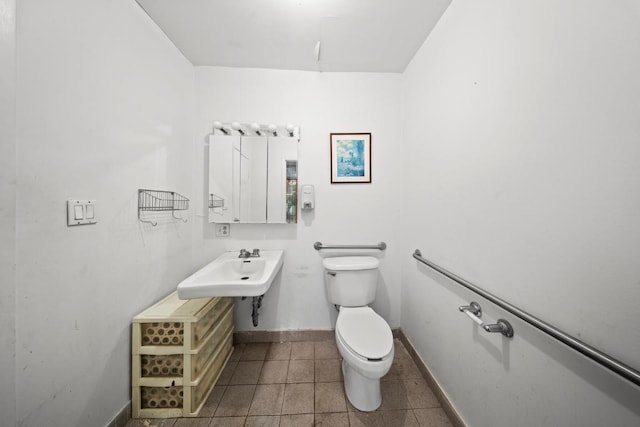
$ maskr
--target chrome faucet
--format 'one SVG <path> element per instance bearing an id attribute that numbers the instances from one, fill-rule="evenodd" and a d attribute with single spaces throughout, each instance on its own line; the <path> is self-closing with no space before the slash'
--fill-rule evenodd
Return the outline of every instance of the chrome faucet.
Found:
<path id="1" fill-rule="evenodd" d="M 256 248 L 254 248 L 252 252 L 250 252 L 245 249 L 241 249 L 239 254 L 238 258 L 245 258 L 256 257 L 260 257 L 260 250 Z"/>

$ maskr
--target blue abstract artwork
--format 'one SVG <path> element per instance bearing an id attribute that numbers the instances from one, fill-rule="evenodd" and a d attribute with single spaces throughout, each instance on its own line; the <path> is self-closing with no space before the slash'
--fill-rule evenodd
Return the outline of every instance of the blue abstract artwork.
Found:
<path id="1" fill-rule="evenodd" d="M 330 133 L 331 145 L 331 183 L 371 183 L 371 133 Z"/>
<path id="2" fill-rule="evenodd" d="M 361 139 L 342 139 L 337 141 L 336 148 L 337 172 L 337 177 L 364 177 L 365 173 L 365 160 L 364 156 L 365 148 L 365 141 Z"/>

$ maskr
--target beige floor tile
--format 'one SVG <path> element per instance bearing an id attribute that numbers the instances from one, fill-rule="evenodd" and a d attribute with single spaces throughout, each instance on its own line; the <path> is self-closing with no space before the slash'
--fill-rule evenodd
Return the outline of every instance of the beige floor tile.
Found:
<path id="1" fill-rule="evenodd" d="M 236 362 L 229 361 L 224 368 L 217 382 L 215 383 L 218 385 L 228 385 L 231 378 L 238 364 L 237 360 Z"/>
<path id="2" fill-rule="evenodd" d="M 209 427 L 210 419 L 208 418 L 178 418 L 173 426 L 174 427 Z"/>
<path id="3" fill-rule="evenodd" d="M 302 341 L 298 342 L 292 342 L 291 355 L 291 360 L 302 359 L 314 359 L 314 343 L 306 341 Z"/>
<path id="4" fill-rule="evenodd" d="M 265 360 L 288 360 L 291 358 L 291 354 L 292 342 L 284 342 L 282 343 L 271 343 L 266 354 Z"/>
<path id="5" fill-rule="evenodd" d="M 279 427 L 280 423 L 280 416 L 250 416 L 246 418 L 245 427 Z"/>
<path id="6" fill-rule="evenodd" d="M 281 415 L 280 427 L 314 427 L 314 414 L 299 414 L 297 415 Z"/>
<path id="7" fill-rule="evenodd" d="M 382 404 L 378 411 L 362 412 L 355 409 L 346 399 L 342 380 L 341 361 L 334 341 L 275 343 L 253 343 L 236 345 L 231 358 L 197 418 L 150 420 L 152 425 L 159 427 L 212 427 L 257 426 L 304 427 L 309 426 L 342 427 L 355 426 L 416 427 L 420 426 L 437 427 L 452 427 L 450 421 L 407 351 L 399 340 L 394 340 L 395 351 L 394 362 L 389 373 L 381 382 Z M 131 420 L 125 427 L 144 427 L 141 420 Z"/>
<path id="8" fill-rule="evenodd" d="M 267 351 L 269 347 L 269 343 L 247 343 L 241 356 L 240 357 L 240 361 L 262 361 L 265 359 Z"/>
<path id="9" fill-rule="evenodd" d="M 281 412 L 284 395 L 285 384 L 269 384 L 265 385 L 258 385 L 256 388 L 249 411 L 249 416 L 258 415 L 279 415 Z"/>
<path id="10" fill-rule="evenodd" d="M 399 353 L 401 354 L 394 354 L 394 359 L 391 368 L 389 372 L 385 377 L 385 379 L 398 379 L 419 378 L 423 378 L 413 359 L 407 354 Z"/>
<path id="11" fill-rule="evenodd" d="M 314 360 L 291 360 L 289 364 L 287 376 L 287 383 L 307 383 L 305 382 L 314 383 Z"/>
<path id="12" fill-rule="evenodd" d="M 418 421 L 420 427 L 452 427 L 452 424 L 444 411 L 440 408 L 431 408 L 427 409 L 414 409 L 413 411 Z"/>
<path id="13" fill-rule="evenodd" d="M 315 382 L 337 382 L 342 381 L 341 359 L 320 359 L 315 361 Z"/>
<path id="14" fill-rule="evenodd" d="M 379 410 L 406 409 L 410 409 L 410 404 L 407 395 L 405 384 L 400 380 L 381 380 L 381 385 L 382 403 Z"/>
<path id="15" fill-rule="evenodd" d="M 200 417 L 212 417 L 219 404 L 226 389 L 226 386 L 219 386 L 215 385 L 213 389 L 202 408 L 199 414 Z"/>
<path id="16" fill-rule="evenodd" d="M 288 371 L 289 361 L 287 360 L 266 360 L 263 365 L 258 382 L 258 384 L 269 384 L 286 383 L 287 375 Z"/>
<path id="17" fill-rule="evenodd" d="M 235 369 L 234 373 L 229 381 L 229 385 L 248 384 L 257 384 L 259 379 L 263 364 L 263 361 L 240 361 Z"/>
<path id="18" fill-rule="evenodd" d="M 352 427 L 384 427 L 384 423 L 382 415 L 380 412 L 364 412 L 357 411 L 353 412 L 348 413 L 350 425 Z"/>
<path id="19" fill-rule="evenodd" d="M 244 417 L 215 417 L 211 419 L 210 427 L 240 427 L 244 426 L 246 418 Z"/>
<path id="20" fill-rule="evenodd" d="M 410 359 L 410 355 L 402 343 L 399 339 L 394 339 L 394 354 L 399 356 L 402 357 L 409 357 Z"/>
<path id="21" fill-rule="evenodd" d="M 256 386 L 254 385 L 229 385 L 226 389 L 215 413 L 214 416 L 219 417 L 228 417 L 247 416 L 255 390 Z"/>
<path id="22" fill-rule="evenodd" d="M 337 359 L 340 357 L 338 351 L 335 341 L 331 340 L 332 341 L 319 341 L 314 343 L 315 359 Z"/>
<path id="23" fill-rule="evenodd" d="M 242 343 L 240 344 L 234 344 L 234 348 L 230 358 L 229 361 L 235 361 L 235 362 L 239 361 L 242 354 L 246 345 L 247 344 Z"/>
<path id="24" fill-rule="evenodd" d="M 401 380 L 404 384 L 410 404 L 412 408 L 428 408 L 439 407 L 440 403 L 433 392 L 424 379 L 405 379 Z"/>
<path id="25" fill-rule="evenodd" d="M 330 427 L 349 427 L 349 418 L 348 413 L 344 412 L 340 413 L 321 413 L 315 414 L 315 426 Z"/>
<path id="26" fill-rule="evenodd" d="M 412 410 L 393 410 L 389 411 L 380 411 L 383 418 L 383 422 L 385 427 L 419 427 L 418 422 Z"/>
<path id="27" fill-rule="evenodd" d="M 347 410 L 344 390 L 344 386 L 342 382 L 332 382 L 328 383 L 315 383 L 315 413 L 330 412 L 346 412 Z"/>
<path id="28" fill-rule="evenodd" d="M 286 384 L 285 388 L 285 392 L 282 410 L 282 414 L 306 414 L 314 412 L 314 383 L 301 383 L 299 384 Z"/>

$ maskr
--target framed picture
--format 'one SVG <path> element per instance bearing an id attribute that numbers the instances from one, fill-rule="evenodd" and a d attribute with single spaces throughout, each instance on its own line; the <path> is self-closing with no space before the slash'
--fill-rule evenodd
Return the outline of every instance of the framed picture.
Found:
<path id="1" fill-rule="evenodd" d="M 371 183 L 371 133 L 330 133 L 330 140 L 331 162 L 331 183 Z"/>

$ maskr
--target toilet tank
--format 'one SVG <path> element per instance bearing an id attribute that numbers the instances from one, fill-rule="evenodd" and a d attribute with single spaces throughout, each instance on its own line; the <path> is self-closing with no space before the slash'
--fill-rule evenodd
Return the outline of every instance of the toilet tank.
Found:
<path id="1" fill-rule="evenodd" d="M 379 259 L 369 256 L 348 256 L 346 257 L 332 257 L 323 259 L 323 266 L 325 270 L 325 282 L 327 289 L 328 300 L 332 303 L 342 306 L 351 307 L 366 306 L 375 300 L 377 286 Z"/>

